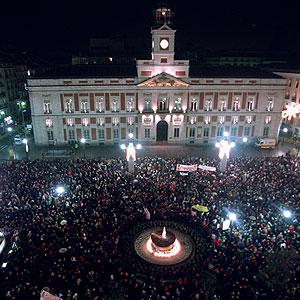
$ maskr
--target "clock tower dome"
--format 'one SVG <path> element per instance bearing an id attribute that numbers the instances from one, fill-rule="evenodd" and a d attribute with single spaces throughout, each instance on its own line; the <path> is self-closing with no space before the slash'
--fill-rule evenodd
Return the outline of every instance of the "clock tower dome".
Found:
<path id="1" fill-rule="evenodd" d="M 155 23 L 151 31 L 152 37 L 152 59 L 155 65 L 171 65 L 174 63 L 175 45 L 175 33 L 176 31 L 171 28 L 172 22 L 172 18 L 174 14 L 168 6 L 164 5 L 160 5 L 155 11 Z"/>

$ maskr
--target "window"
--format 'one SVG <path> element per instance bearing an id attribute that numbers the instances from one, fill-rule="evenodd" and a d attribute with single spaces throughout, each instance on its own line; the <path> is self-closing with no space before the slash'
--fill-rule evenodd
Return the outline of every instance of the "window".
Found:
<path id="1" fill-rule="evenodd" d="M 207 111 L 211 111 L 212 109 L 212 100 L 213 99 L 209 98 L 207 100 L 206 98 L 205 107 L 206 112 Z"/>
<path id="2" fill-rule="evenodd" d="M 269 135 L 269 127 L 264 127 L 263 131 L 263 135 L 264 137 L 268 137 Z"/>
<path id="3" fill-rule="evenodd" d="M 210 124 L 211 122 L 211 116 L 204 116 L 204 123 L 206 124 Z"/>
<path id="4" fill-rule="evenodd" d="M 149 139 L 150 137 L 150 128 L 145 128 L 144 133 L 145 138 Z"/>
<path id="5" fill-rule="evenodd" d="M 210 129 L 206 127 L 205 129 L 204 127 L 203 136 L 205 137 L 209 137 L 209 133 Z"/>
<path id="6" fill-rule="evenodd" d="M 231 134 L 230 135 L 234 137 L 237 135 L 237 127 L 232 127 L 231 130 Z"/>
<path id="7" fill-rule="evenodd" d="M 224 132 L 224 128 L 222 127 L 218 127 L 217 130 L 217 135 L 218 137 L 222 137 Z"/>
<path id="8" fill-rule="evenodd" d="M 250 134 L 250 127 L 245 127 L 244 130 L 244 136 L 249 136 Z"/>
<path id="9" fill-rule="evenodd" d="M 47 131 L 48 142 L 49 141 L 54 141 L 54 137 L 53 132 L 54 131 L 51 130 Z"/>
<path id="10" fill-rule="evenodd" d="M 133 127 L 129 127 L 128 130 L 128 134 L 132 133 L 133 135 L 134 133 L 134 128 Z"/>
<path id="11" fill-rule="evenodd" d="M 90 130 L 88 129 L 84 129 L 83 132 L 83 137 L 87 140 L 91 139 L 90 138 Z"/>
<path id="12" fill-rule="evenodd" d="M 73 111 L 73 101 L 72 99 L 68 99 L 66 100 L 65 109 L 66 113 L 72 113 Z"/>
<path id="13" fill-rule="evenodd" d="M 270 111 L 274 110 L 273 109 L 273 104 L 274 106 L 273 101 L 273 99 L 272 98 L 268 98 L 267 109 L 265 110 Z"/>
<path id="14" fill-rule="evenodd" d="M 97 118 L 97 125 L 99 126 L 103 126 L 105 121 L 104 118 Z"/>
<path id="15" fill-rule="evenodd" d="M 197 106 L 198 100 L 198 99 L 193 97 L 191 103 L 191 111 L 197 111 L 198 107 L 197 108 L 198 104 Z"/>
<path id="16" fill-rule="evenodd" d="M 174 138 L 179 138 L 180 128 L 174 128 Z"/>
<path id="17" fill-rule="evenodd" d="M 116 126 L 119 124 L 119 118 L 117 117 L 113 117 L 112 119 L 112 123 L 115 127 Z"/>
<path id="18" fill-rule="evenodd" d="M 82 125 L 84 126 L 88 126 L 89 124 L 89 119 L 87 118 L 82 118 Z"/>
<path id="19" fill-rule="evenodd" d="M 53 127 L 53 120 L 51 118 L 47 118 L 45 121 L 46 127 Z"/>
<path id="20" fill-rule="evenodd" d="M 134 101 L 133 97 L 129 97 L 127 100 L 127 106 L 126 110 L 129 112 L 133 111 L 134 109 Z"/>
<path id="21" fill-rule="evenodd" d="M 223 124 L 225 121 L 225 116 L 219 116 L 218 119 L 220 120 L 218 120 L 220 124 Z"/>
<path id="22" fill-rule="evenodd" d="M 127 121 L 129 125 L 133 125 L 134 123 L 134 117 L 129 117 L 128 116 Z"/>
<path id="23" fill-rule="evenodd" d="M 145 95 L 144 104 L 144 111 L 152 111 L 152 102 L 151 95 Z"/>
<path id="24" fill-rule="evenodd" d="M 88 113 L 88 103 L 87 99 L 82 99 L 81 102 L 81 112 L 84 113 Z"/>
<path id="25" fill-rule="evenodd" d="M 233 111 L 239 111 L 240 109 L 240 101 L 239 97 L 236 97 L 234 101 L 233 102 Z"/>
<path id="26" fill-rule="evenodd" d="M 237 124 L 239 119 L 238 116 L 232 116 L 232 124 Z"/>
<path id="27" fill-rule="evenodd" d="M 245 117 L 245 121 L 248 125 L 249 124 L 252 122 L 252 116 L 247 116 Z"/>
<path id="28" fill-rule="evenodd" d="M 247 102 L 247 108 L 245 108 L 249 111 L 252 111 L 254 108 L 254 99 L 253 98 L 249 98 Z"/>
<path id="29" fill-rule="evenodd" d="M 167 63 L 168 61 L 166 57 L 161 57 L 161 63 Z"/>
<path id="30" fill-rule="evenodd" d="M 102 96 L 100 97 L 96 100 L 96 111 L 100 113 L 103 112 L 104 112 L 104 97 Z"/>
<path id="31" fill-rule="evenodd" d="M 104 135 L 104 129 L 98 129 L 98 139 L 100 140 L 104 140 L 105 136 Z"/>
<path id="32" fill-rule="evenodd" d="M 290 88 L 292 84 L 292 80 L 290 78 L 288 81 L 288 85 Z"/>
<path id="33" fill-rule="evenodd" d="M 181 106 L 182 98 L 180 97 L 176 97 L 175 99 L 174 106 L 174 110 L 177 111 L 181 110 Z"/>
<path id="34" fill-rule="evenodd" d="M 271 116 L 266 116 L 265 119 L 265 124 L 269 124 L 271 121 Z"/>
<path id="35" fill-rule="evenodd" d="M 296 80 L 295 88 L 298 88 L 299 86 L 299 79 Z"/>
<path id="36" fill-rule="evenodd" d="M 112 100 L 112 112 L 116 112 L 119 111 L 119 101 L 118 97 L 113 97 Z"/>
<path id="37" fill-rule="evenodd" d="M 220 104 L 219 109 L 221 111 L 226 111 L 226 100 L 223 96 L 220 100 Z"/>
<path id="38" fill-rule="evenodd" d="M 190 124 L 195 124 L 197 119 L 196 116 L 192 116 L 191 118 L 190 116 Z"/>
<path id="39" fill-rule="evenodd" d="M 74 126 L 75 124 L 74 118 L 67 118 L 67 126 Z"/>
<path id="40" fill-rule="evenodd" d="M 114 128 L 113 131 L 113 137 L 114 139 L 118 139 L 119 137 L 119 129 L 118 128 Z"/>
<path id="41" fill-rule="evenodd" d="M 75 140 L 75 130 L 71 129 L 69 131 L 68 129 L 68 134 L 69 140 Z"/>
<path id="42" fill-rule="evenodd" d="M 191 127 L 193 128 L 190 128 L 189 135 L 190 138 L 194 138 L 195 136 L 195 127 Z"/>
<path id="43" fill-rule="evenodd" d="M 166 96 L 162 96 L 160 97 L 159 106 L 159 110 L 161 111 L 165 111 L 166 109 L 166 104 L 167 98 Z"/>
<path id="44" fill-rule="evenodd" d="M 49 114 L 52 113 L 51 104 L 49 100 L 45 100 L 47 101 L 44 101 L 43 109 L 45 114 Z"/>

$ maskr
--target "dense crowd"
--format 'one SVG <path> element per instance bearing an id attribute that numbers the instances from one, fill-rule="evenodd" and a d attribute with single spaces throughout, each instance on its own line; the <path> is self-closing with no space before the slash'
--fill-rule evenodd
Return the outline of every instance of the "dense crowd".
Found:
<path id="1" fill-rule="evenodd" d="M 218 161 L 198 158 L 180 159 L 145 158 L 136 161 L 134 173 L 127 173 L 127 162 L 121 159 L 109 160 L 65 160 L 49 161 L 43 160 L 10 162 L 0 165 L 0 228 L 13 233 L 18 245 L 7 258 L 8 266 L 0 268 L 0 299 L 39 299 L 40 290 L 45 287 L 63 299 L 226 299 L 300 299 L 300 265 L 299 261 L 300 239 L 300 159 L 286 157 L 270 158 L 237 157 L 229 161 L 226 172 L 199 170 L 186 175 L 176 171 L 176 163 L 209 165 L 218 167 Z M 177 269 L 142 268 L 135 265 L 131 252 L 124 248 L 123 238 L 129 230 L 152 220 L 173 221 L 191 226 L 201 234 L 205 245 L 202 259 Z M 222 230 L 221 225 L 229 212 L 236 212 L 237 219 L 228 230 Z M 209 213 L 200 213 L 190 209 L 193 204 L 208 205 Z M 58 194 L 55 189 L 58 185 L 65 186 L 65 193 Z M 291 218 L 285 218 L 282 213 L 285 208 L 292 212 Z"/>

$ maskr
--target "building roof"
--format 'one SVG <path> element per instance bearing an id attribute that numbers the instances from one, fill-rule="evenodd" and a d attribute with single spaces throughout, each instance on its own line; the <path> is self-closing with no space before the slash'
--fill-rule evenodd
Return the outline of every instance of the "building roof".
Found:
<path id="1" fill-rule="evenodd" d="M 195 78 L 249 78 L 272 79 L 282 79 L 282 77 L 269 71 L 264 70 L 257 68 L 237 66 L 222 66 L 210 67 L 198 65 L 190 65 L 190 69 L 189 71 L 190 77 Z"/>
<path id="2" fill-rule="evenodd" d="M 34 78 L 47 79 L 55 79 L 88 78 L 131 78 L 137 76 L 137 72 L 135 64 L 129 65 L 106 64 L 104 65 L 72 65 L 62 66 L 34 76 Z"/>

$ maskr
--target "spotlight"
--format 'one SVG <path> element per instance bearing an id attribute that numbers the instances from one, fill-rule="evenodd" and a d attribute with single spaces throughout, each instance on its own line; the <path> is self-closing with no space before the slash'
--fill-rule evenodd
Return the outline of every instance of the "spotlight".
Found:
<path id="1" fill-rule="evenodd" d="M 290 218 L 291 216 L 291 212 L 289 210 L 285 210 L 284 209 L 283 214 L 285 218 Z"/>
<path id="2" fill-rule="evenodd" d="M 126 149 L 126 145 L 125 144 L 121 144 L 120 147 L 123 151 L 124 150 Z"/>
<path id="3" fill-rule="evenodd" d="M 136 149 L 139 149 L 137 150 L 142 149 L 142 145 L 141 144 L 137 144 L 136 147 Z"/>
<path id="4" fill-rule="evenodd" d="M 228 215 L 230 221 L 236 221 L 237 217 L 235 213 L 230 212 Z"/>
<path id="5" fill-rule="evenodd" d="M 65 191 L 65 190 L 63 186 L 59 186 L 56 188 L 56 192 L 59 194 L 63 194 Z"/>

